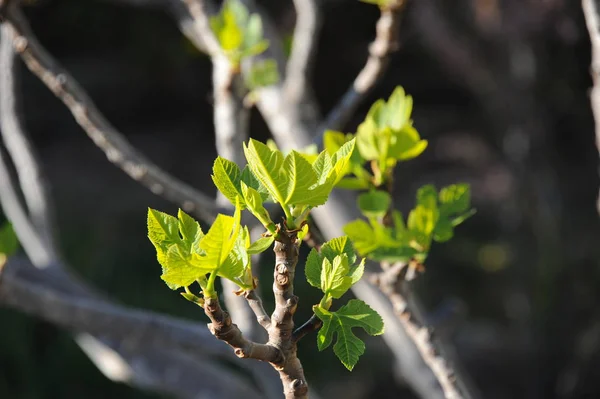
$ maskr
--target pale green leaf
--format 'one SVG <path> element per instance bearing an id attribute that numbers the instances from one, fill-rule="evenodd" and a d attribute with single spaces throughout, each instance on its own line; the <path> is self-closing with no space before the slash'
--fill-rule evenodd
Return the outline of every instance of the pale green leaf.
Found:
<path id="1" fill-rule="evenodd" d="M 272 150 L 265 145 L 251 138 L 249 144 L 244 146 L 244 152 L 250 168 L 253 174 L 268 191 L 281 205 L 285 205 L 286 196 L 288 184 L 288 177 L 282 172 L 282 168 L 284 160 L 283 156 L 281 152 Z"/>
<path id="2" fill-rule="evenodd" d="M 288 179 L 288 185 L 286 193 L 285 204 L 304 204 L 313 205 L 308 198 L 312 197 L 311 189 L 317 182 L 317 177 L 310 163 L 296 151 L 292 151 L 285 157 L 283 170 Z"/>
<path id="3" fill-rule="evenodd" d="M 171 245 L 168 249 L 164 258 L 163 271 L 161 278 L 172 288 L 177 288 L 191 285 L 197 279 L 212 271 L 199 260 L 202 258 L 195 254 L 186 253 L 182 247 L 178 245 Z"/>
<path id="4" fill-rule="evenodd" d="M 349 276 L 351 279 L 351 285 L 353 285 L 357 283 L 362 277 L 364 273 L 365 264 L 366 258 L 362 258 L 360 262 L 354 266 L 350 268 L 350 271 Z"/>
<path id="5" fill-rule="evenodd" d="M 427 148 L 428 142 L 421 139 L 417 131 L 414 127 L 407 125 L 400 130 L 392 132 L 390 139 L 389 153 L 389 157 L 399 160 L 407 160 L 412 159 L 418 156 Z"/>
<path id="6" fill-rule="evenodd" d="M 274 237 L 272 236 L 268 236 L 270 237 L 262 237 L 250 245 L 247 250 L 248 254 L 252 255 L 264 252 L 267 249 L 272 245 L 274 241 Z"/>
<path id="7" fill-rule="evenodd" d="M 210 228 L 200 242 L 201 249 L 205 251 L 206 255 L 201 258 L 202 265 L 209 270 L 214 271 L 218 269 L 226 260 L 235 243 L 236 235 L 231 234 L 234 228 L 235 222 L 233 217 L 227 215 L 219 214 Z"/>
<path id="8" fill-rule="evenodd" d="M 168 246 L 172 244 L 178 243 L 182 240 L 179 234 L 179 220 L 171 215 L 149 208 L 147 220 L 148 236 L 151 241 L 155 246 L 159 244 L 162 246 Z"/>
<path id="9" fill-rule="evenodd" d="M 379 159 L 380 154 L 379 141 L 377 137 L 378 133 L 378 128 L 375 122 L 371 119 L 367 119 L 359 125 L 356 136 L 356 143 L 361 156 L 366 160 L 374 160 Z"/>
<path id="10" fill-rule="evenodd" d="M 373 229 L 365 220 L 358 219 L 345 225 L 343 229 L 345 234 L 349 237 L 355 249 L 361 256 L 365 256 L 375 250 L 380 246 L 375 236 Z"/>
<path id="11" fill-rule="evenodd" d="M 371 190 L 371 191 L 360 194 L 358 198 L 358 206 L 362 213 L 368 218 L 382 218 L 389 210 L 391 203 L 391 197 L 387 192 L 379 190 Z"/>
<path id="12" fill-rule="evenodd" d="M 268 212 L 263 204 L 264 199 L 261 196 L 258 191 L 251 187 L 247 186 L 245 182 L 242 181 L 241 184 L 242 193 L 247 207 L 254 216 L 266 227 L 272 225 L 273 223 Z"/>
<path id="13" fill-rule="evenodd" d="M 318 180 L 318 184 L 325 184 L 331 171 L 332 171 L 333 165 L 331 160 L 331 156 L 326 151 L 322 151 L 317 157 L 313 163 L 312 167 L 316 176 Z"/>
<path id="14" fill-rule="evenodd" d="M 324 281 L 322 276 L 322 291 L 333 298 L 339 298 L 346 293 L 353 283 L 353 278 L 349 275 L 350 269 L 348 262 L 348 257 L 344 254 L 335 257 L 332 264 L 330 263 L 332 269 L 328 269 L 325 265 L 328 259 L 324 259 L 323 267 L 323 271 L 330 274 Z M 327 286 L 323 286 L 326 281 Z"/>
<path id="15" fill-rule="evenodd" d="M 241 172 L 237 164 L 222 157 L 218 156 L 213 165 L 213 170 L 212 179 L 217 189 L 235 206 L 237 196 L 242 197 L 240 182 L 241 178 Z"/>
<path id="16" fill-rule="evenodd" d="M 332 155 L 344 144 L 348 141 L 347 136 L 343 133 L 337 131 L 325 130 L 323 138 L 323 146 L 325 150 L 328 154 Z"/>
<path id="17" fill-rule="evenodd" d="M 351 159 L 355 148 L 356 140 L 352 139 L 341 146 L 335 153 L 332 157 L 333 171 L 335 175 L 334 185 L 338 183 L 341 179 L 351 171 Z"/>

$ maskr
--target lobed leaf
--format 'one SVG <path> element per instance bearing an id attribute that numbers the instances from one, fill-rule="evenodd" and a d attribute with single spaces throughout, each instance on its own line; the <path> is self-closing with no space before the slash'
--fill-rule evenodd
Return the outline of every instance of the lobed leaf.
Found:
<path id="1" fill-rule="evenodd" d="M 313 308 L 315 315 L 324 323 L 317 335 L 317 341 L 318 349 L 321 351 L 328 347 L 333 341 L 333 336 L 336 335 L 336 342 L 334 346 L 334 352 L 347 369 L 351 371 L 358 361 L 360 356 L 364 353 L 365 347 L 364 342 L 354 335 L 352 329 L 356 327 L 363 328 L 369 335 L 381 335 L 384 331 L 384 325 L 381 316 L 361 300 L 352 299 L 344 306 L 335 312 L 330 311 L 317 306 Z"/>

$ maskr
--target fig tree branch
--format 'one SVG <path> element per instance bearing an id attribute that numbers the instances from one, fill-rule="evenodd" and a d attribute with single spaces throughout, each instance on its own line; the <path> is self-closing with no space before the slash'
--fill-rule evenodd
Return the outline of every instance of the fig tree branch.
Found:
<path id="1" fill-rule="evenodd" d="M 186 211 L 194 214 L 208 222 L 212 222 L 219 211 L 213 199 L 185 183 L 166 173 L 138 152 L 103 116 L 72 76 L 65 70 L 47 53 L 34 36 L 19 9 L 9 0 L 9 4 L 5 8 L 4 23 L 13 34 L 13 46 L 28 67 L 69 109 L 78 123 L 99 148 L 103 150 L 110 161 L 119 167 L 132 178 L 148 188 L 154 193 L 179 204 Z"/>
<path id="2" fill-rule="evenodd" d="M 371 274 L 370 281 L 379 287 L 384 294 L 388 297 L 393 306 L 395 311 L 407 334 L 412 340 L 425 362 L 436 376 L 438 382 L 442 388 L 446 399 L 458 399 L 467 398 L 465 391 L 459 387 L 460 381 L 456 378 L 456 374 L 443 355 L 441 355 L 437 345 L 434 342 L 432 334 L 427 327 L 420 326 L 408 309 L 408 303 L 401 291 L 399 277 L 401 272 L 405 265 L 396 263 L 379 274 Z"/>
<path id="3" fill-rule="evenodd" d="M 296 22 L 294 30 L 293 43 L 290 56 L 286 68 L 286 78 L 284 88 L 285 101 L 291 104 L 301 104 L 312 97 L 311 82 L 310 83 L 315 57 L 317 52 L 319 33 L 322 23 L 322 19 L 318 0 L 294 0 L 294 4 L 296 12 Z"/>
<path id="4" fill-rule="evenodd" d="M 592 57 L 590 71 L 593 81 L 593 86 L 590 93 L 591 106 L 595 122 L 596 146 L 600 151 L 600 19 L 598 7 L 596 0 L 582 0 L 582 7 L 586 23 L 590 38 L 592 51 Z M 597 202 L 598 211 L 600 212 L 600 196 Z"/>
<path id="5" fill-rule="evenodd" d="M 319 128 L 316 142 L 321 143 L 324 130 L 343 130 L 346 124 L 369 92 L 384 74 L 389 64 L 391 54 L 398 46 L 398 42 L 401 12 L 407 0 L 398 0 L 381 10 L 381 14 L 376 26 L 376 37 L 369 47 L 369 56 L 366 63 L 340 101 L 329 113 Z"/>
<path id="6" fill-rule="evenodd" d="M 32 145 L 26 134 L 20 118 L 20 102 L 16 61 L 16 54 L 11 43 L 12 37 L 8 27 L 3 25 L 0 30 L 0 133 L 4 143 L 14 163 L 20 185 L 27 207 L 30 219 L 39 234 L 41 240 L 45 241 L 45 245 L 51 253 L 55 245 L 54 233 L 55 227 L 54 215 L 46 181 L 43 176 Z"/>

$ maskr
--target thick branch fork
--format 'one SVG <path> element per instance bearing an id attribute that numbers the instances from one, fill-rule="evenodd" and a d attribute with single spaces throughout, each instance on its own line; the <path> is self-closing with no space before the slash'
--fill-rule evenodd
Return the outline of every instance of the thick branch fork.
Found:
<path id="1" fill-rule="evenodd" d="M 233 323 L 228 313 L 221 308 L 218 298 L 205 298 L 204 311 L 211 321 L 208 326 L 210 331 L 216 338 L 225 342 L 233 348 L 236 355 L 241 358 L 250 358 L 269 362 L 279 373 L 286 399 L 303 399 L 308 398 L 308 386 L 301 363 L 297 356 L 297 341 L 309 331 L 305 331 L 302 335 L 294 334 L 294 325 L 293 316 L 296 311 L 298 303 L 298 297 L 293 294 L 293 282 L 298 261 L 298 249 L 299 243 L 295 232 L 289 232 L 280 228 L 274 245 L 275 259 L 273 291 L 275 299 L 275 308 L 270 318 L 266 312 L 258 293 L 254 290 L 246 291 L 244 295 L 255 314 L 260 325 L 267 331 L 269 339 L 266 344 L 257 343 L 245 338 L 237 325 Z"/>

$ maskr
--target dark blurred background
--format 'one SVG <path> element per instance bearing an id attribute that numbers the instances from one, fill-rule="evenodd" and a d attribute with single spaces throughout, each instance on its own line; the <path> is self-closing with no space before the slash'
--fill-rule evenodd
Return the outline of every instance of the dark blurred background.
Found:
<path id="1" fill-rule="evenodd" d="M 471 184 L 477 215 L 460 227 L 451 243 L 434 245 L 426 273 L 415 281 L 415 290 L 428 308 L 428 320 L 444 338 L 453 342 L 463 366 L 485 398 L 600 398 L 600 232 L 596 202 L 598 191 L 598 154 L 588 96 L 590 45 L 579 0 L 411 0 L 403 16 L 399 47 L 384 78 L 369 96 L 346 130 L 353 131 L 375 99 L 388 96 L 397 84 L 414 97 L 414 124 L 431 145 L 422 157 L 399 166 L 395 198 L 402 209 L 412 206 L 416 189 L 427 182 L 441 185 L 465 181 Z M 147 156 L 169 172 L 202 189 L 215 192 L 209 177 L 215 154 L 212 119 L 210 60 L 184 38 L 171 18 L 162 11 L 124 6 L 118 1 L 41 0 L 25 10 L 39 41 L 77 78 L 110 121 Z M 147 191 L 109 163 L 50 92 L 21 65 L 24 117 L 50 182 L 60 230 L 60 242 L 66 258 L 86 280 L 126 304 L 200 320 L 204 316 L 161 283 L 154 250 L 146 238 L 145 214 L 148 206 L 172 213 L 177 208 Z M 112 383 L 100 374 L 65 332 L 11 310 L 0 309 L 0 399 L 91 398 L 155 398 L 159 396 Z M 378 8 L 353 0 L 323 0 L 324 23 L 313 84 L 323 114 L 330 110 L 363 66 L 378 16 Z M 407 387 L 393 381 L 391 363 L 379 360 L 386 350 L 381 341 L 373 340 L 353 373 L 348 373 L 329 350 L 318 354 L 312 337 L 301 342 L 300 352 L 309 378 L 324 397 L 414 397 Z M 289 34 L 294 20 L 291 0 L 262 1 L 284 33 Z M 253 113 L 251 135 L 264 140 L 269 134 L 258 113 Z M 318 297 L 315 291 L 300 285 L 300 294 L 305 305 Z M 311 311 L 308 305 L 301 310 L 301 320 Z"/>

